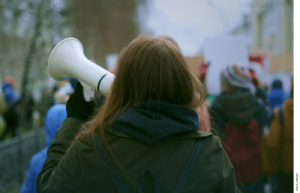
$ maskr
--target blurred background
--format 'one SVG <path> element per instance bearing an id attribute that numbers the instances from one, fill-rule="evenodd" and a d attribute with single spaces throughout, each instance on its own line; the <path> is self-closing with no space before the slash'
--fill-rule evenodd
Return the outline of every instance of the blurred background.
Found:
<path id="1" fill-rule="evenodd" d="M 113 69 L 120 52 L 131 40 L 141 33 L 157 36 L 169 36 L 177 42 L 190 68 L 195 75 L 199 77 L 199 68 L 202 63 L 209 64 L 204 82 L 210 95 L 217 95 L 220 91 L 220 83 L 218 75 L 223 67 L 233 62 L 248 66 L 254 70 L 267 91 L 271 90 L 272 81 L 278 78 L 282 80 L 285 93 L 291 89 L 290 74 L 293 70 L 293 24 L 294 4 L 293 0 L 167 0 L 12 0 L 0 0 L 0 85 L 4 84 L 7 77 L 12 78 L 15 95 L 21 98 L 19 107 L 15 110 L 18 115 L 18 126 L 15 133 L 3 135 L 7 124 L 3 115 L 7 106 L 4 101 L 3 89 L 0 90 L 0 136 L 4 135 L 0 142 L 0 192 L 19 192 L 25 177 L 31 156 L 45 147 L 44 119 L 47 111 L 51 105 L 65 102 L 73 87 L 74 83 L 69 79 L 59 82 L 52 79 L 47 71 L 47 61 L 52 50 L 57 43 L 67 37 L 76 37 L 83 43 L 85 56 L 97 64 L 107 69 Z"/>

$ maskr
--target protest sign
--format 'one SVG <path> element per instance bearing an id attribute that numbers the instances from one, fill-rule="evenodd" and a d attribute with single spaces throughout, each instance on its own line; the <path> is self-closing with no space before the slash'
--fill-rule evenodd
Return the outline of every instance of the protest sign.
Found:
<path id="1" fill-rule="evenodd" d="M 269 66 L 269 72 L 273 73 L 276 72 L 292 72 L 293 70 L 293 54 L 291 53 L 283 53 L 285 54 L 272 55 L 271 60 Z"/>
<path id="2" fill-rule="evenodd" d="M 210 62 L 206 78 L 207 93 L 211 95 L 216 95 L 221 92 L 220 77 L 221 71 L 228 65 L 236 63 L 239 65 L 249 66 L 248 55 L 247 42 L 245 38 L 240 36 L 226 36 L 228 37 L 223 37 L 206 39 L 204 45 L 204 54 L 205 62 Z"/>
<path id="3" fill-rule="evenodd" d="M 204 57 L 202 56 L 197 56 L 193 57 L 185 57 L 185 59 L 189 68 L 194 75 L 197 76 L 198 76 L 198 70 L 201 63 L 204 62 Z"/>

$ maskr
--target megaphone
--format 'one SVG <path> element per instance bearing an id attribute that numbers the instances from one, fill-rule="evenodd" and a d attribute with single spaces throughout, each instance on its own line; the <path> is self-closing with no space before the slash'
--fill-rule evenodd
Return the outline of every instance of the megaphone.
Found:
<path id="1" fill-rule="evenodd" d="M 78 79 L 81 83 L 84 89 L 84 97 L 86 101 L 91 101 L 96 91 L 100 92 L 102 94 L 106 95 L 114 79 L 114 75 L 108 71 L 102 68 L 89 60 L 84 56 L 83 47 L 81 43 L 78 39 L 71 37 L 64 39 L 57 44 L 52 51 L 48 60 L 48 70 L 52 78 L 58 81 L 62 80 L 63 77 L 72 77 Z"/>

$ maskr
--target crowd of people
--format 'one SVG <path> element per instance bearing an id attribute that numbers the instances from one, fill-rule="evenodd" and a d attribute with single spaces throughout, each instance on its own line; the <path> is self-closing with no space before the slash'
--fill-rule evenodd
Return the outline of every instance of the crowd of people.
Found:
<path id="1" fill-rule="evenodd" d="M 12 77 L 8 76 L 4 78 L 4 82 L 1 87 L 2 92 L 1 99 L 1 114 L 3 117 L 5 121 L 5 125 L 6 125 L 4 130 L 0 135 L 0 142 L 4 139 L 7 134 L 11 134 L 11 138 L 12 137 L 16 136 L 16 130 L 19 125 L 18 124 L 19 121 L 18 116 L 17 108 L 16 106 L 20 103 L 21 97 L 16 92 L 14 88 L 16 85 L 16 83 Z"/>
<path id="2" fill-rule="evenodd" d="M 5 128 L 0 134 L 0 141 L 10 138 L 17 136 L 17 128 L 21 125 L 19 125 L 21 109 L 23 110 L 21 105 L 24 97 L 19 94 L 16 90 L 16 82 L 12 76 L 5 77 L 1 86 L 0 99 L 0 116 L 2 116 L 5 123 Z M 55 104 L 66 104 L 70 94 L 74 92 L 74 89 L 78 81 L 79 80 L 69 77 L 67 77 L 62 80 L 50 86 L 47 90 L 47 107 L 49 108 Z M 33 119 L 34 101 L 34 97 L 30 96 L 29 101 L 27 106 L 25 116 L 25 123 L 28 124 L 28 127 L 33 128 Z"/>
<path id="3" fill-rule="evenodd" d="M 208 96 L 205 87 L 205 72 L 210 65 L 199 64 L 199 77 L 194 76 L 190 71 L 176 42 L 169 37 L 157 37 L 140 35 L 131 42 L 121 52 L 115 69 L 110 69 L 115 75 L 115 79 L 105 100 L 86 102 L 83 96 L 83 88 L 78 81 L 68 78 L 58 83 L 53 94 L 54 99 L 45 118 L 46 140 L 47 146 L 32 157 L 26 177 L 20 192 L 148 192 L 223 192 L 264 193 L 264 183 L 270 182 L 273 193 L 293 192 L 293 76 L 291 76 L 292 89 L 289 95 L 284 92 L 281 80 L 277 79 L 272 82 L 272 91 L 267 93 L 253 71 L 246 67 L 238 64 L 231 64 L 224 68 L 220 76 L 222 92 L 216 96 Z M 14 135 L 15 126 L 9 122 L 9 115 L 21 98 L 14 91 L 14 82 L 11 77 L 5 79 L 2 87 L 6 108 L 3 114 L 8 130 Z"/>

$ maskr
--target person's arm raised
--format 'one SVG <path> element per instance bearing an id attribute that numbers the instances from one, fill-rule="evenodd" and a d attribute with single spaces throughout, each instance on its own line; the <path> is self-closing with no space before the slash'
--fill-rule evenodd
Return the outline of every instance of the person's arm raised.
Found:
<path id="1" fill-rule="evenodd" d="M 72 160 L 65 164 L 64 158 L 71 144 L 71 142 L 78 133 L 79 133 L 81 124 L 85 122 L 92 114 L 94 110 L 94 102 L 86 102 L 83 97 L 83 89 L 80 83 L 78 83 L 75 90 L 75 94 L 71 95 L 67 103 L 67 119 L 63 122 L 61 126 L 57 132 L 53 141 L 48 149 L 47 156 L 42 170 L 37 178 L 37 192 L 59 192 L 58 186 L 62 187 L 62 185 L 66 182 L 75 184 L 68 184 L 68 186 L 64 186 L 65 189 L 60 191 L 62 191 L 74 189 L 75 192 L 77 184 L 74 181 L 67 181 L 74 177 L 78 171 L 78 168 L 71 166 L 76 164 L 76 160 Z"/>

